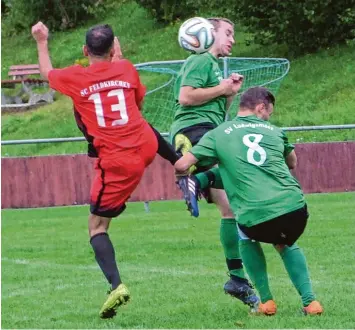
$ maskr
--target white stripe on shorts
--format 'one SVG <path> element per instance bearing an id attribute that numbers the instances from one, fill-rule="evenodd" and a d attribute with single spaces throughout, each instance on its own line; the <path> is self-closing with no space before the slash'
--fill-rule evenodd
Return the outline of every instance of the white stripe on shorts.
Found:
<path id="1" fill-rule="evenodd" d="M 240 228 L 237 224 L 238 232 L 238 233 L 240 240 L 245 240 L 250 239 Z"/>

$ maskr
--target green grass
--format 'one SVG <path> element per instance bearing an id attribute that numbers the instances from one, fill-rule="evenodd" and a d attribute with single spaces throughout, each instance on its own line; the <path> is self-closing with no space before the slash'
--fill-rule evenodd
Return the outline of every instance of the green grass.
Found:
<path id="1" fill-rule="evenodd" d="M 323 51 L 319 53 L 291 60 L 291 70 L 283 82 L 278 94 L 277 105 L 272 121 L 281 126 L 319 125 L 334 124 L 354 124 L 353 110 L 355 106 L 355 67 L 352 63 L 355 46 L 345 46 Z M 179 47 L 176 39 L 179 24 L 162 27 L 157 25 L 144 9 L 140 8 L 137 4 L 129 2 L 118 7 L 102 21 L 88 22 L 88 26 L 65 32 L 54 32 L 50 41 L 50 49 L 54 66 L 61 67 L 72 64 L 78 59 L 82 58 L 81 49 L 87 27 L 93 24 L 106 22 L 111 24 L 120 38 L 125 56 L 135 63 L 140 63 L 150 61 L 184 59 L 188 54 Z M 27 113 L 2 115 L 2 140 L 81 136 L 73 119 L 71 103 L 65 97 L 57 95 L 57 100 L 52 104 Z M 36 46 L 29 33 L 10 38 L 2 37 L 2 78 L 6 78 L 9 66 L 13 64 L 30 63 L 37 62 Z M 50 144 L 15 146 L 3 147 L 2 156 L 18 156 L 86 152 L 86 147 L 84 143 Z M 284 47 L 262 47 L 255 45 L 247 46 L 245 40 L 249 38 L 247 33 L 237 26 L 236 38 L 237 42 L 233 50 L 233 56 L 248 57 L 284 57 L 287 53 Z M 291 133 L 290 137 L 292 142 L 337 141 L 355 140 L 355 129 L 336 131 Z M 145 75 L 143 81 L 152 89 L 160 80 L 155 77 Z M 165 132 L 169 124 L 164 122 L 163 115 L 158 115 L 158 128 L 161 124 Z M 151 114 L 146 115 L 151 121 Z"/>
<path id="2" fill-rule="evenodd" d="M 305 317 L 300 314 L 301 302 L 287 275 L 277 254 L 270 246 L 264 245 L 267 258 L 271 287 L 279 308 L 276 317 L 249 316 L 247 307 L 223 293 L 223 285 L 227 278 L 223 254 L 219 239 L 219 215 L 215 208 L 204 203 L 201 207 L 201 217 L 195 220 L 188 215 L 182 202 L 151 202 L 151 213 L 145 213 L 142 203 L 130 203 L 126 212 L 111 224 L 110 235 L 114 244 L 122 278 L 132 292 L 132 302 L 120 309 L 117 318 L 105 321 L 99 319 L 98 312 L 105 299 L 106 283 L 95 261 L 87 236 L 87 207 L 76 207 L 12 210 L 2 210 L 2 328 L 72 328 L 240 328 L 352 328 L 355 323 L 355 316 L 351 307 L 355 298 L 354 291 L 355 276 L 353 266 L 354 255 L 353 242 L 355 234 L 353 205 L 355 201 L 355 193 L 307 195 L 311 216 L 307 230 L 298 242 L 307 257 L 314 289 L 326 312 L 320 317 Z"/>

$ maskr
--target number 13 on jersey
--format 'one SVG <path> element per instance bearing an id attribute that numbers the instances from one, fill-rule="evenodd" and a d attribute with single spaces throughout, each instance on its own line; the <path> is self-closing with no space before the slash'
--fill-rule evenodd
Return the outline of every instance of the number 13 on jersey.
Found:
<path id="1" fill-rule="evenodd" d="M 95 109 L 97 120 L 98 125 L 101 127 L 114 126 L 123 125 L 127 124 L 128 120 L 129 120 L 127 112 L 126 103 L 123 89 L 116 89 L 108 92 L 103 92 L 92 94 L 88 99 L 94 102 Z M 107 125 L 107 118 L 119 117 L 121 119 L 116 119 L 112 121 L 111 125 Z M 108 103 L 106 99 L 105 105 L 109 103 L 109 108 L 107 109 L 103 107 L 103 98 L 108 98 Z M 116 112 L 117 114 L 115 117 L 107 112 Z"/>

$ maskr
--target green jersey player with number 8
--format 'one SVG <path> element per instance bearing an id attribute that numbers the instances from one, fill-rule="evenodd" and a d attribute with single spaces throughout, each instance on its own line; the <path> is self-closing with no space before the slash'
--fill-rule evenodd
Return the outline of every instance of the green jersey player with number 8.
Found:
<path id="1" fill-rule="evenodd" d="M 207 19 L 215 28 L 214 34 L 215 40 L 210 50 L 202 55 L 192 55 L 186 60 L 177 77 L 174 89 L 174 95 L 176 102 L 174 121 L 171 127 L 171 138 L 175 148 L 184 154 L 193 146 L 208 132 L 223 123 L 227 109 L 240 89 L 243 81 L 243 76 L 233 73 L 228 78 L 224 79 L 218 63 L 218 58 L 222 56 L 229 56 L 234 42 L 234 23 L 225 18 L 211 18 Z M 239 239 L 234 215 L 231 209 L 224 191 L 220 189 L 207 188 L 202 192 L 209 203 L 213 203 L 218 207 L 221 216 L 220 227 L 220 238 L 223 248 L 230 277 L 223 287 L 225 292 L 239 299 L 245 304 L 253 306 L 258 302 L 258 298 L 255 294 L 250 284 L 246 278 L 240 256 L 238 244 Z M 178 178 L 178 185 L 187 197 L 189 193 L 184 179 Z M 195 173 L 209 169 L 201 161 L 195 171 Z M 188 204 L 188 208 L 193 216 L 198 217 L 193 206 Z"/>
<path id="2" fill-rule="evenodd" d="M 237 220 L 240 240 L 239 244 L 243 263 L 253 283 L 260 294 L 261 302 L 256 310 L 269 316 L 276 313 L 276 305 L 269 287 L 265 258 L 260 242 L 272 243 L 279 253 L 294 285 L 301 296 L 304 314 L 322 314 L 323 308 L 315 299 L 310 280 L 304 255 L 296 243 L 306 227 L 308 217 L 307 206 L 300 186 L 289 170 L 296 166 L 297 160 L 293 145 L 289 143 L 285 133 L 279 128 L 268 122 L 273 110 L 275 98 L 266 88 L 254 87 L 242 93 L 238 115 L 234 120 L 226 122 L 204 135 L 198 143 L 174 165 L 177 171 L 183 173 L 192 165 L 208 160 L 210 165 L 218 164 L 218 168 L 211 169 L 209 174 L 201 173 L 189 179 L 187 185 L 197 192 L 198 188 L 204 188 L 210 184 L 215 188 L 225 189 L 229 202 Z"/>

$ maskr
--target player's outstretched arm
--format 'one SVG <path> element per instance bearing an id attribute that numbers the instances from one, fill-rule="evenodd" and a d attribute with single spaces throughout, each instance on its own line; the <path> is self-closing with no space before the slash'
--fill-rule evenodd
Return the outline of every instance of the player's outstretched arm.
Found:
<path id="1" fill-rule="evenodd" d="M 183 174 L 187 172 L 187 171 L 190 167 L 198 162 L 198 160 L 192 153 L 188 152 L 184 155 L 176 162 L 174 166 L 177 174 Z"/>
<path id="2" fill-rule="evenodd" d="M 179 103 L 183 106 L 194 106 L 201 105 L 219 96 L 224 95 L 224 91 L 221 85 L 207 88 L 196 88 L 189 86 L 183 86 L 180 91 L 179 99 Z"/>
<path id="3" fill-rule="evenodd" d="M 50 58 L 48 48 L 48 28 L 41 22 L 36 23 L 32 28 L 32 35 L 36 41 L 38 53 L 40 72 L 43 79 L 48 80 L 48 73 L 53 69 Z"/>
<path id="4" fill-rule="evenodd" d="M 228 96 L 233 94 L 233 80 L 228 78 L 221 81 L 219 85 L 213 87 L 203 88 L 196 88 L 189 86 L 185 86 L 181 87 L 179 98 L 179 103 L 183 106 L 192 106 L 201 105 L 210 101 L 211 100 L 223 95 Z"/>

